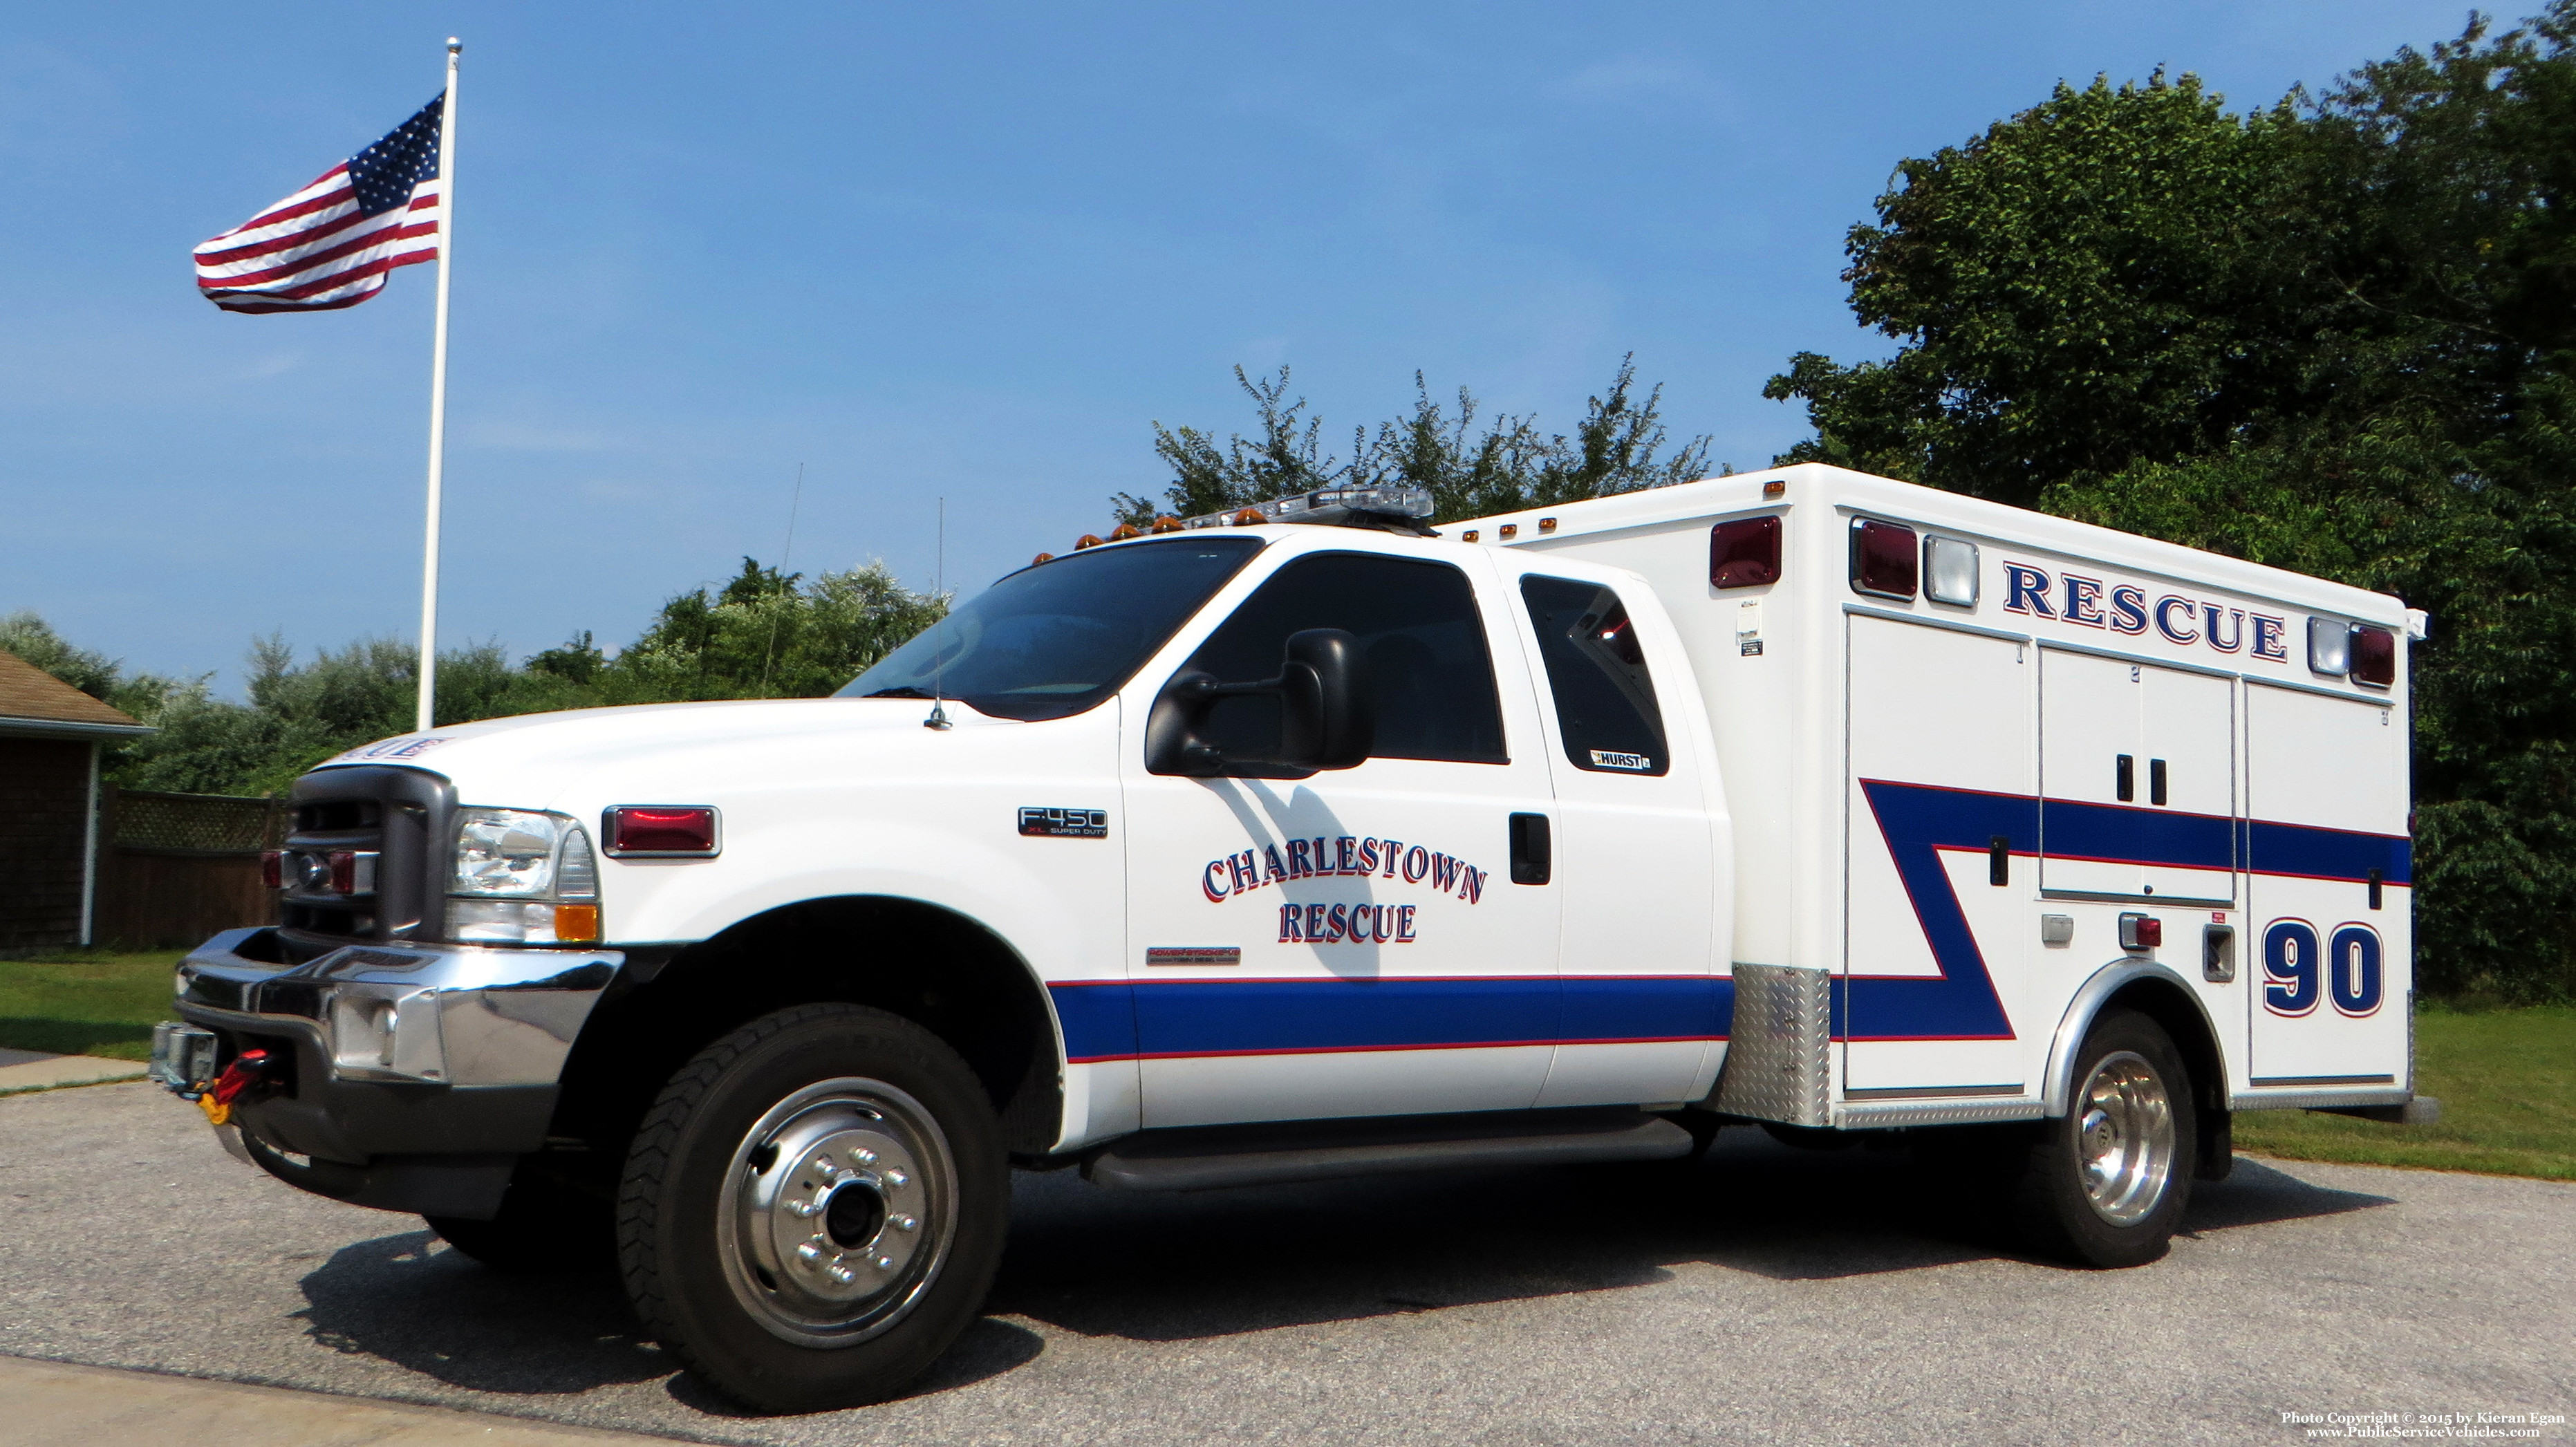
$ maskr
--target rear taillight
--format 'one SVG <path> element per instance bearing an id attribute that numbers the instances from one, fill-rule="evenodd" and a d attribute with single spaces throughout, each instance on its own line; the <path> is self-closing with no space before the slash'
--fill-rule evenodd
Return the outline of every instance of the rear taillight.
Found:
<path id="1" fill-rule="evenodd" d="M 1713 526 L 1711 541 L 1710 582 L 1717 590 L 1768 584 L 1778 581 L 1781 570 L 1781 519 L 1776 515 L 1724 521 Z"/>
<path id="2" fill-rule="evenodd" d="M 2139 913 L 2124 913 L 2118 918 L 2120 945 L 2127 950 L 2135 951 L 2159 948 L 2162 943 L 2162 926 L 2160 917 Z"/>
<path id="3" fill-rule="evenodd" d="M 2354 682 L 2377 687 L 2391 687 L 2395 679 L 2397 644 L 2395 634 L 2389 630 L 2365 626 L 2355 626 L 2350 634 L 2350 676 Z"/>
<path id="4" fill-rule="evenodd" d="M 274 889 L 282 888 L 284 881 L 284 850 L 268 850 L 261 853 L 260 860 L 260 876 L 263 887 Z"/>
<path id="5" fill-rule="evenodd" d="M 330 887 L 333 892 L 345 895 L 358 892 L 358 855 L 352 851 L 332 851 L 328 856 Z"/>
<path id="6" fill-rule="evenodd" d="M 1851 586 L 1859 593 L 1911 601 L 1916 596 L 1919 564 L 1917 533 L 1908 526 L 1857 517 L 1852 524 L 1850 551 Z"/>
<path id="7" fill-rule="evenodd" d="M 719 852 L 718 816 L 715 808 L 695 806 L 620 806 L 607 809 L 603 821 L 604 851 L 612 857 L 709 857 Z"/>

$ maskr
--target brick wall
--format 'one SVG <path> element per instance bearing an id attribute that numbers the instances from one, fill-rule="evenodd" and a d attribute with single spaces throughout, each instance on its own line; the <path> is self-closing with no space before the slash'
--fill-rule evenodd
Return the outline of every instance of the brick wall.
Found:
<path id="1" fill-rule="evenodd" d="M 76 943 L 80 932 L 91 745 L 85 742 L 0 737 L 0 949 Z"/>

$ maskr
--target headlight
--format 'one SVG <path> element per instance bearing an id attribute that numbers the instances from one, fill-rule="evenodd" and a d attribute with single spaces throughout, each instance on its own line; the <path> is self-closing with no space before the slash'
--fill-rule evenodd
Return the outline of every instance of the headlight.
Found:
<path id="1" fill-rule="evenodd" d="M 536 811 L 480 807 L 458 810 L 459 827 L 447 908 L 447 937 L 452 940 L 539 943 L 590 941 L 600 937 L 596 863 L 589 837 L 580 824 L 565 815 Z"/>

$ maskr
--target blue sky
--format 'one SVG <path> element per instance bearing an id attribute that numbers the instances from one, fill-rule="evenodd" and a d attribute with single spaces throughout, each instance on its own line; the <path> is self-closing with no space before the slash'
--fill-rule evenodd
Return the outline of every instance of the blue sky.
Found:
<path id="1" fill-rule="evenodd" d="M 781 556 L 797 465 L 806 473 L 791 567 L 839 568 L 881 557 L 916 586 L 932 581 L 937 499 L 947 498 L 947 581 L 964 591 L 1106 522 L 1109 492 L 1160 490 L 1149 423 L 1247 426 L 1228 368 L 1289 366 L 1332 432 L 1394 413 L 1413 377 L 1566 426 L 1630 350 L 1679 434 L 1710 433 L 1717 460 L 1755 467 L 1805 433 L 1801 414 L 1758 393 L 1792 351 L 1884 355 L 1844 307 L 1841 244 L 1895 166 L 2042 99 L 2055 80 L 2192 70 L 2243 108 L 2461 28 L 2455 0 L 2191 3 L 1052 6 L 276 5 L 252 23 L 204 6 L 21 4 L 0 31 L 0 611 L 35 608 L 73 639 L 153 671 L 237 675 L 250 638 L 278 629 L 302 649 L 415 627 L 432 271 L 413 267 L 358 309 L 297 317 L 224 315 L 194 296 L 187 252 L 386 132 L 438 89 L 445 36 L 464 37 L 442 645 L 496 637 L 521 656 L 588 628 L 612 646 L 634 636 L 664 596 Z"/>

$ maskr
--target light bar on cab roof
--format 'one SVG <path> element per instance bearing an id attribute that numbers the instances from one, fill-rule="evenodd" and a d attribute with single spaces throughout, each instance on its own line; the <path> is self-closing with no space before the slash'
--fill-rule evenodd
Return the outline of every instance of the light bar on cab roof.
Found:
<path id="1" fill-rule="evenodd" d="M 1330 487 L 1183 520 L 1184 528 L 1206 528 L 1267 523 L 1293 523 L 1374 525 L 1377 520 L 1412 522 L 1429 517 L 1435 509 L 1430 490 L 1405 484 Z"/>

